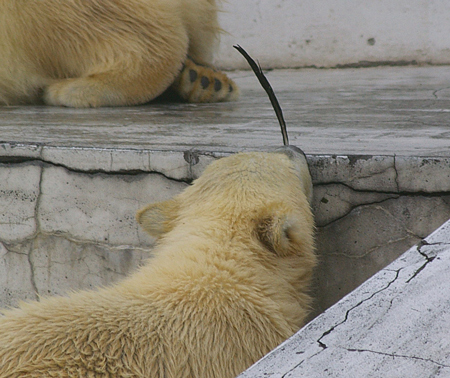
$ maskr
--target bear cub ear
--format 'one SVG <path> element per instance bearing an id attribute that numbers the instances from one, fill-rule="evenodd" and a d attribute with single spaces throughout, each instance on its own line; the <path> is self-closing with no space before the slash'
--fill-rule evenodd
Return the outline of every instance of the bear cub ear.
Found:
<path id="1" fill-rule="evenodd" d="M 298 234 L 298 226 L 296 223 L 294 218 L 284 215 L 272 215 L 260 219 L 256 227 L 257 236 L 261 243 L 270 251 L 280 257 L 285 257 L 294 253 L 298 248 L 297 242 L 299 241 Z"/>
<path id="2" fill-rule="evenodd" d="M 136 219 L 141 226 L 147 233 L 156 238 L 160 238 L 164 234 L 171 230 L 174 225 L 174 221 L 178 215 L 179 207 L 177 200 L 173 199 L 165 201 L 150 204 L 139 210 L 136 215 Z"/>

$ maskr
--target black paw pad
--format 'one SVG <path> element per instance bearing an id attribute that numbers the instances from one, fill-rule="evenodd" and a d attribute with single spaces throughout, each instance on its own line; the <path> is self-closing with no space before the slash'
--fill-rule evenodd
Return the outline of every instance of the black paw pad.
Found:
<path id="1" fill-rule="evenodd" d="M 222 88 L 222 84 L 220 80 L 216 79 L 214 79 L 214 90 L 217 92 L 219 92 L 221 89 Z"/>
<path id="2" fill-rule="evenodd" d="M 196 71 L 192 69 L 189 70 L 189 74 L 190 82 L 192 83 L 196 81 L 198 75 Z"/>
<path id="3" fill-rule="evenodd" d="M 201 85 L 203 89 L 205 89 L 209 86 L 210 82 L 208 78 L 204 76 L 201 79 Z"/>

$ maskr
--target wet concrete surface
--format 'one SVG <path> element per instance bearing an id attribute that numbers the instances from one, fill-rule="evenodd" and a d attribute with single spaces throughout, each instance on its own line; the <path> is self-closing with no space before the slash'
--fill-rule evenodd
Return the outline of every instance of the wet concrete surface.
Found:
<path id="1" fill-rule="evenodd" d="M 330 70 L 311 69 L 270 71 L 266 74 L 279 99 L 287 122 L 291 144 L 299 146 L 308 154 L 449 156 L 450 142 L 450 66 L 424 67 L 409 66 Z M 40 106 L 0 107 L 0 142 L 42 144 L 51 146 L 146 149 L 169 151 L 184 151 L 191 148 L 214 152 L 233 152 L 282 144 L 278 123 L 266 95 L 251 71 L 230 72 L 241 88 L 242 94 L 239 102 L 207 104 L 153 103 L 135 107 L 90 109 L 74 109 Z"/>

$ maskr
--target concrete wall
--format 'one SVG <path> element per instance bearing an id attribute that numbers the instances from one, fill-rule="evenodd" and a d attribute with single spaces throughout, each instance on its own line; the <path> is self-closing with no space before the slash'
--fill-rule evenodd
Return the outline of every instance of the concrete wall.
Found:
<path id="1" fill-rule="evenodd" d="M 75 149 L 40 147 L 36 150 L 31 146 L 21 148 L 3 144 L 0 168 L 0 301 L 0 307 L 17 304 L 21 299 L 37 299 L 39 295 L 63 294 L 68 291 L 81 288 L 91 288 L 117 281 L 134 270 L 150 256 L 153 240 L 140 231 L 134 219 L 135 211 L 147 203 L 164 200 L 183 190 L 190 180 L 200 175 L 206 165 L 219 156 L 211 153 L 196 155 L 196 159 L 189 159 L 181 152 L 161 153 L 135 150 Z M 450 187 L 448 159 L 339 156 L 309 156 L 315 186 L 314 209 L 318 228 L 317 243 L 321 263 L 316 275 L 316 300 L 315 314 L 328 307 L 443 223 L 450 213 Z M 121 164 L 119 154 L 123 159 L 126 165 Z"/>
<path id="2" fill-rule="evenodd" d="M 341 65 L 356 64 L 365 65 L 369 62 L 400 64 L 411 62 L 439 64 L 450 64 L 450 2 L 443 0 L 380 0 L 372 1 L 350 0 L 254 0 L 248 1 L 228 0 L 222 4 L 223 12 L 220 16 L 221 25 L 228 34 L 223 34 L 216 60 L 216 65 L 230 69 L 247 68 L 247 64 L 231 46 L 239 43 L 253 56 L 258 59 L 263 67 L 271 68 L 312 66 L 321 67 L 333 67 Z"/>
<path id="3" fill-rule="evenodd" d="M 84 288 L 88 289 L 116 281 L 132 271 L 148 257 L 152 241 L 137 226 L 134 215 L 137 209 L 149 202 L 165 200 L 182 190 L 187 184 L 165 179 L 161 174 L 111 174 L 79 172 L 53 164 L 46 164 L 38 161 L 15 164 L 0 164 L 0 307 L 17 304 L 20 299 L 38 299 L 39 295 L 61 294 L 74 289 Z"/>

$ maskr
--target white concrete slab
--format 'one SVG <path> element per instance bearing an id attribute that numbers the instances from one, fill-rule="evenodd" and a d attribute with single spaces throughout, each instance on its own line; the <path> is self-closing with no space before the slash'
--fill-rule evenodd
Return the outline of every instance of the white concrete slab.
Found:
<path id="1" fill-rule="evenodd" d="M 282 377 L 286 378 L 303 377 L 316 378 L 331 377 L 379 377 L 400 378 L 450 377 L 450 371 L 450 259 L 450 220 L 425 239 L 341 300 L 307 325 L 295 335 L 242 374 L 239 378 Z"/>

